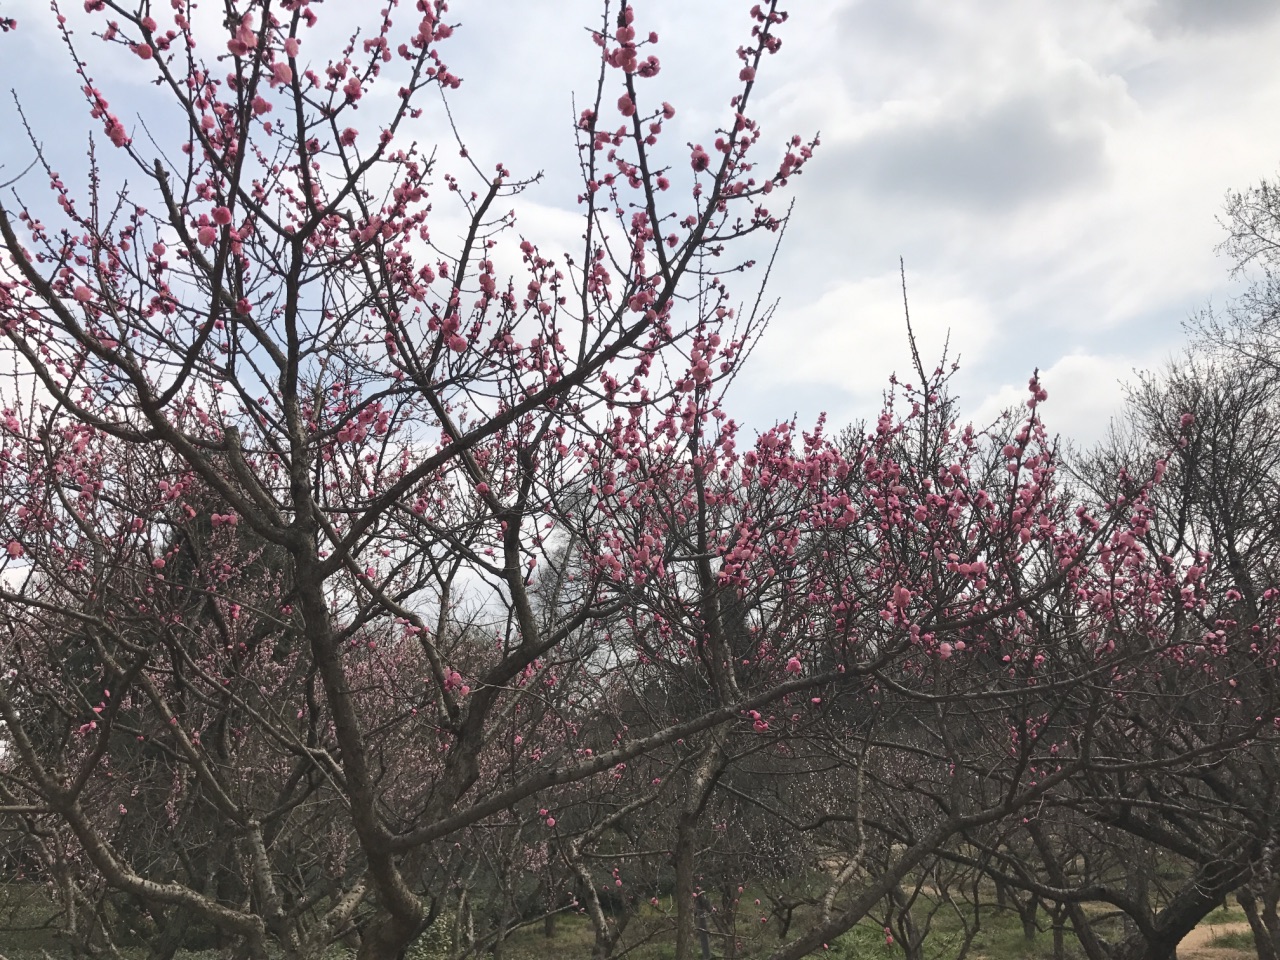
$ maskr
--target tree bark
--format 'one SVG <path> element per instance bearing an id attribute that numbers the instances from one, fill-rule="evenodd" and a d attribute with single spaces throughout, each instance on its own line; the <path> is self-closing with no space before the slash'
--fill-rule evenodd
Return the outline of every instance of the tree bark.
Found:
<path id="1" fill-rule="evenodd" d="M 1257 899 L 1247 886 L 1236 891 L 1236 898 L 1246 916 L 1254 939 L 1258 960 L 1280 960 L 1280 930 L 1269 929 L 1259 911 Z"/>
<path id="2" fill-rule="evenodd" d="M 1148 934 L 1140 932 L 1121 941 L 1112 953 L 1112 960 L 1176 960 L 1176 946 L 1211 912 L 1219 906 L 1225 896 L 1232 891 L 1246 874 L 1248 867 L 1239 860 L 1218 860 L 1202 865 L 1196 873 L 1155 917 Z"/>

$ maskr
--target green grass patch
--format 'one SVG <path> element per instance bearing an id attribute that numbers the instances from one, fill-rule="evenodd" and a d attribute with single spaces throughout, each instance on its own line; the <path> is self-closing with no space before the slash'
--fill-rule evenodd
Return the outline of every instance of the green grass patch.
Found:
<path id="1" fill-rule="evenodd" d="M 1213 911 L 1202 920 L 1200 925 L 1220 925 L 1239 922 L 1245 922 L 1247 919 L 1243 911 L 1237 907 L 1225 906 Z"/>
<path id="2" fill-rule="evenodd" d="M 50 956 L 66 956 L 67 946 L 54 931 L 57 909 L 49 900 L 45 887 L 33 884 L 0 884 L 0 952 L 10 960 L 38 960 L 46 950 Z M 967 960 L 1051 960 L 1055 943 L 1048 912 L 1039 912 L 1034 937 L 1026 938 L 1018 913 L 987 902 L 981 910 L 980 927 L 969 948 Z M 586 916 L 574 912 L 558 915 L 549 938 L 541 921 L 514 931 L 504 945 L 504 960 L 585 960 L 591 956 L 595 934 Z M 665 897 L 657 909 L 644 904 L 629 921 L 618 950 L 630 960 L 672 960 L 674 955 L 672 903 Z M 814 954 L 834 960 L 905 960 L 901 942 L 888 943 L 879 921 L 867 919 Z M 767 907 L 748 907 L 757 892 L 749 888 L 743 895 L 743 906 L 736 929 L 740 959 L 749 960 L 769 955 L 781 942 L 776 917 L 770 915 L 768 924 L 758 923 Z M 934 915 L 923 950 L 924 960 L 955 960 L 964 942 L 965 925 L 952 907 L 945 903 Z M 408 952 L 410 960 L 439 960 L 446 955 L 451 924 L 445 922 Z M 1210 942 L 1212 946 L 1251 952 L 1253 945 L 1250 933 L 1224 931 Z M 1224 926 L 1245 919 L 1237 907 L 1217 909 L 1205 919 L 1205 926 Z M 814 907 L 797 908 L 787 939 L 801 934 L 816 918 Z M 1082 960 L 1083 953 L 1069 925 L 1063 938 L 1067 960 Z M 1109 940 L 1120 936 L 1120 919 L 1109 917 L 1098 924 L 1098 932 Z M 922 924 L 934 903 L 922 895 L 913 909 L 917 923 Z M 129 945 L 121 949 L 123 960 L 144 960 L 147 948 Z M 713 957 L 725 956 L 726 942 L 717 932 L 711 937 Z M 207 960 L 212 954 L 179 951 L 179 960 Z M 1111 911 L 1105 904 L 1089 904 L 1086 908 L 1095 918 Z M 335 946 L 330 960 L 350 960 L 350 950 Z M 695 956 L 701 955 L 695 940 Z"/>
<path id="3" fill-rule="evenodd" d="M 1209 947 L 1252 951 L 1255 947 L 1254 939 L 1251 931 L 1236 930 L 1238 931 L 1225 931 L 1214 936 L 1209 943 Z"/>

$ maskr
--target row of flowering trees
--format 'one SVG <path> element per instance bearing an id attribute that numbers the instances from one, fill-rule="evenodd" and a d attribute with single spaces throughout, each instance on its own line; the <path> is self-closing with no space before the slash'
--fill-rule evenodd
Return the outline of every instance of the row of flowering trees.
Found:
<path id="1" fill-rule="evenodd" d="M 1162 460 L 1134 467 L 1096 499 L 1067 485 L 1038 409 L 1047 396 L 1033 377 L 1022 413 L 987 432 L 958 426 L 942 369 L 895 389 L 874 425 L 837 435 L 787 422 L 749 437 L 730 416 L 724 393 L 768 315 L 733 298 L 726 278 L 752 267 L 784 225 L 775 195 L 805 168 L 817 141 L 767 139 L 750 115 L 757 74 L 778 49 L 786 15 L 773 0 L 745 11 L 736 88 L 721 124 L 699 143 L 672 144 L 665 130 L 678 107 L 648 97 L 659 43 L 630 6 L 607 7 L 596 31 L 601 80 L 576 126 L 583 186 L 581 249 L 546 251 L 505 210 L 528 185 L 501 163 L 444 169 L 422 101 L 461 82 L 445 63 L 453 28 L 445 0 L 388 5 L 330 51 L 318 4 L 304 0 L 245 0 L 212 25 L 184 0 L 166 9 L 90 0 L 79 22 L 163 90 L 170 112 L 140 128 L 95 83 L 68 16 L 58 21 L 110 164 L 92 152 L 88 196 L 75 196 L 33 137 L 36 167 L 0 205 L 3 422 L 0 426 L 0 717 L 0 814 L 17 832 L 8 867 L 51 885 L 70 944 L 90 952 L 141 939 L 157 957 L 208 944 L 237 957 L 317 958 L 338 942 L 381 960 L 446 927 L 456 953 L 498 950 L 514 928 L 570 910 L 587 914 L 600 958 L 623 949 L 631 916 L 667 914 L 677 957 L 747 949 L 750 924 L 776 917 L 773 957 L 804 957 L 890 902 L 950 852 L 953 865 L 1032 812 L 1106 805 L 1105 777 L 1168 776 L 1269 731 L 1275 707 L 1252 670 L 1276 657 L 1269 593 L 1248 618 L 1249 650 L 1205 575 L 1213 559 L 1185 543 L 1154 545 Z M 1195 690 L 1194 710 L 1153 724 L 1143 703 Z M 431 232 L 437 208 L 454 209 L 465 225 L 455 243 Z M 108 185 L 120 159 L 134 167 L 129 187 Z M 749 884 L 770 896 L 757 912 L 740 898 Z M 43 175 L 54 204 L 29 189 Z"/>

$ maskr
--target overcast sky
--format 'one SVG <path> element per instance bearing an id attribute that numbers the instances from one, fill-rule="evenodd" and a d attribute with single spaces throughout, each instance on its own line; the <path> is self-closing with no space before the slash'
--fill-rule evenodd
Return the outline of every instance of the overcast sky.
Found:
<path id="1" fill-rule="evenodd" d="M 1027 376 L 1039 366 L 1051 395 L 1044 412 L 1051 428 L 1085 443 L 1100 436 L 1133 369 L 1156 366 L 1184 342 L 1180 323 L 1196 310 L 1230 296 L 1229 264 L 1215 255 L 1223 196 L 1280 171 L 1280 2 L 1262 0 L 792 0 L 782 51 L 761 73 L 756 111 L 769 143 L 822 131 L 822 148 L 795 187 L 796 211 L 771 288 L 782 307 L 737 389 L 733 411 L 756 426 L 797 413 L 805 424 L 825 409 L 836 424 L 873 414 L 890 372 L 908 373 L 897 258 L 905 257 L 912 316 L 926 359 L 938 356 L 947 333 L 962 365 L 957 382 L 967 416 L 983 420 L 1022 398 Z M 571 95 L 590 95 L 597 62 L 583 26 L 599 22 L 595 0 L 454 0 L 449 18 L 461 25 L 446 59 L 465 82 L 452 101 L 471 150 L 487 167 L 501 159 L 519 175 L 545 170 L 549 176 L 521 207 L 522 229 L 571 243 L 578 233 Z M 747 37 L 749 1 L 641 0 L 638 25 L 660 32 L 663 69 L 651 91 L 679 107 L 673 141 L 704 141 L 725 116 L 736 73 L 733 51 Z M 73 117 L 84 112 L 43 0 L 0 0 L 0 12 L 19 18 L 20 32 L 0 37 L 0 83 L 17 91 L 44 139 L 73 159 L 85 141 Z M 147 95 L 138 67 L 122 59 L 95 72 L 127 123 L 130 99 Z M 16 116 L 8 104 L 0 108 L 0 158 L 5 174 L 26 165 L 30 153 L 11 132 Z M 373 0 L 327 0 L 318 12 L 345 16 Z M 67 14 L 80 19 L 81 0 L 68 0 Z"/>

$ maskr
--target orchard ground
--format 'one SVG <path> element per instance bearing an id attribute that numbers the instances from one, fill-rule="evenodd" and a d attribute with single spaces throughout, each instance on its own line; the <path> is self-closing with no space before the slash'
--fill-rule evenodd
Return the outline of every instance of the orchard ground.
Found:
<path id="1" fill-rule="evenodd" d="M 42 960 L 63 955 L 67 944 L 54 933 L 58 910 L 36 885 L 0 884 L 0 960 Z M 964 954 L 971 960 L 1052 960 L 1053 936 L 1047 916 L 1041 912 L 1035 938 L 1027 939 L 1018 916 L 1011 910 L 987 904 L 981 928 Z M 501 955 L 508 960 L 542 960 L 546 958 L 589 959 L 594 935 L 585 917 L 565 913 L 557 918 L 553 935 L 547 936 L 540 922 L 517 931 L 504 943 Z M 1240 910 L 1233 906 L 1216 910 L 1183 940 L 1178 949 L 1178 960 L 1256 960 L 1249 928 Z M 887 943 L 882 929 L 870 919 L 831 943 L 829 949 L 814 955 L 837 960 L 900 960 L 904 953 L 895 943 Z M 634 942 L 626 955 L 637 960 L 671 960 L 673 947 L 662 939 L 662 929 L 649 916 L 634 921 Z M 955 957 L 965 934 L 955 923 L 944 923 L 926 939 L 924 954 L 928 960 L 950 960 Z M 408 952 L 406 960 L 447 960 L 451 953 L 446 930 L 431 930 Z M 761 932 L 748 928 L 742 938 L 741 958 L 755 957 L 777 941 L 761 924 Z M 179 950 L 175 960 L 220 960 L 220 950 Z M 144 947 L 119 946 L 121 960 L 141 960 L 148 955 Z M 1065 949 L 1068 960 L 1078 960 L 1084 955 L 1068 930 Z M 1121 925 L 1114 917 L 1096 925 L 1103 934 L 1119 934 Z M 355 951 L 334 946 L 325 960 L 349 960 Z M 1104 915 L 1110 909 L 1104 904 L 1089 904 L 1090 915 Z M 724 954 L 713 947 L 713 958 Z"/>

